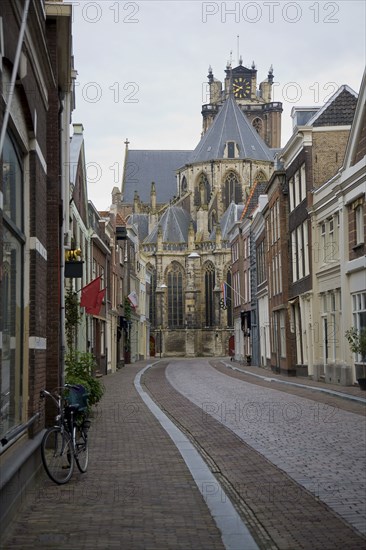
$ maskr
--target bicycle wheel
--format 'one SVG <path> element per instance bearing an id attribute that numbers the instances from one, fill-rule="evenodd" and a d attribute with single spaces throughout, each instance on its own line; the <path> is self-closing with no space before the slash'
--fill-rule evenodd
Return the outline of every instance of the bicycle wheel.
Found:
<path id="1" fill-rule="evenodd" d="M 43 438 L 41 446 L 41 454 L 44 467 L 51 480 L 58 484 L 64 484 L 68 482 L 72 475 L 74 467 L 72 444 L 69 434 L 65 431 L 61 432 L 60 427 L 53 427 L 48 429 Z"/>
<path id="2" fill-rule="evenodd" d="M 75 446 L 75 460 L 78 468 L 81 473 L 85 473 L 87 469 L 88 463 L 88 439 L 87 434 L 82 425 L 76 427 Z"/>

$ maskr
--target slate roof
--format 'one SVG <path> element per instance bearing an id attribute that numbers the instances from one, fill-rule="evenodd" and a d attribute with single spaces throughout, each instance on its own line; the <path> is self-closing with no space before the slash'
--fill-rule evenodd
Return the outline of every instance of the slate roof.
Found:
<path id="1" fill-rule="evenodd" d="M 138 236 L 140 242 L 141 240 L 141 242 L 147 237 L 148 233 L 148 214 L 136 213 L 129 215 L 128 221 L 127 223 L 135 226 Z"/>
<path id="2" fill-rule="evenodd" d="M 175 206 L 169 206 L 162 216 L 157 225 L 153 229 L 152 231 L 145 240 L 144 243 L 156 243 L 157 241 L 158 227 L 161 227 L 162 233 L 162 241 L 168 243 L 186 243 L 188 240 L 188 230 L 192 219 L 189 213 L 181 207 Z"/>
<path id="3" fill-rule="evenodd" d="M 274 153 L 265 143 L 250 123 L 245 115 L 238 106 L 231 94 L 224 103 L 209 129 L 203 136 L 201 140 L 189 158 L 189 163 L 202 162 L 219 159 L 223 159 L 225 145 L 228 141 L 232 141 L 236 142 L 239 148 L 239 158 L 267 161 L 273 161 Z"/>
<path id="4" fill-rule="evenodd" d="M 332 96 L 322 108 L 308 121 L 306 125 L 315 127 L 326 126 L 330 126 L 351 125 L 353 120 L 356 108 L 358 94 L 346 85 L 342 85 Z"/>
<path id="5" fill-rule="evenodd" d="M 220 223 L 221 232 L 222 240 L 224 241 L 228 240 L 228 234 L 233 225 L 239 220 L 242 214 L 244 207 L 243 203 L 239 205 L 231 202 L 229 206 L 221 218 Z M 209 240 L 214 241 L 216 237 L 216 227 L 214 227 L 209 237 Z"/>
<path id="6" fill-rule="evenodd" d="M 177 192 L 176 177 L 176 170 L 180 167 L 185 165 L 191 152 L 184 150 L 128 150 L 125 165 L 122 188 L 123 202 L 132 204 L 135 190 L 137 191 L 142 202 L 149 203 L 150 197 L 151 183 L 155 181 L 156 187 L 156 197 L 158 203 L 165 203 L 172 199 Z"/>

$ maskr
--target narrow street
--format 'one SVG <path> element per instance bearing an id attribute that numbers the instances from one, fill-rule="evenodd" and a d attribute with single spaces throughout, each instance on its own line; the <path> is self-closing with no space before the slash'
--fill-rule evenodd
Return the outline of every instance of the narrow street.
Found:
<path id="1" fill-rule="evenodd" d="M 348 393 L 351 400 L 307 388 L 307 382 L 296 378 L 297 387 L 270 381 L 271 373 L 254 367 L 249 374 L 232 369 L 229 361 L 217 359 L 177 359 L 157 362 L 142 373 L 148 362 L 136 363 L 104 378 L 106 392 L 99 407 L 95 410 L 90 435 L 90 462 L 87 474 L 75 473 L 67 486 L 55 486 L 41 469 L 37 489 L 26 497 L 16 519 L 2 541 L 2 548 L 114 549 L 216 549 L 325 549 L 364 548 L 366 543 L 365 414 L 364 396 L 360 390 L 322 385 L 329 390 Z M 166 415 L 182 433 L 177 447 L 170 437 Z M 201 482 L 194 481 L 190 472 L 200 469 Z M 157 420 L 150 397 L 161 407 Z M 207 468 L 199 463 L 194 448 L 205 461 Z M 193 450 L 183 440 L 183 435 L 191 443 Z M 234 513 L 228 511 L 227 504 L 233 505 Z M 262 379 L 250 374 L 258 373 Z"/>

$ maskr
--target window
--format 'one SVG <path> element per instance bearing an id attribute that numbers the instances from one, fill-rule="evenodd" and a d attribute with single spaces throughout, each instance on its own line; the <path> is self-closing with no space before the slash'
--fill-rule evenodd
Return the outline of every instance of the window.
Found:
<path id="1" fill-rule="evenodd" d="M 360 204 L 356 207 L 355 211 L 355 215 L 356 237 L 356 244 L 362 244 L 364 241 L 364 212 L 363 204 Z"/>
<path id="2" fill-rule="evenodd" d="M 233 244 L 232 248 L 231 246 L 232 259 L 232 263 L 234 263 L 238 260 L 239 254 L 239 246 L 238 241 L 235 241 Z"/>
<path id="3" fill-rule="evenodd" d="M 286 324 L 285 326 L 286 320 L 285 311 L 281 311 L 280 314 L 280 349 L 281 357 L 286 358 Z"/>
<path id="4" fill-rule="evenodd" d="M 150 306 L 149 316 L 152 326 L 155 327 L 157 326 L 156 309 L 156 288 L 157 284 L 156 269 L 153 269 L 152 273 L 151 274 L 151 283 L 150 304 L 149 308 Z"/>
<path id="5" fill-rule="evenodd" d="M 228 158 L 232 158 L 231 159 L 235 158 L 235 142 L 230 141 L 227 145 L 227 154 Z"/>
<path id="6" fill-rule="evenodd" d="M 205 312 L 206 310 L 205 326 L 209 327 L 215 325 L 214 308 L 214 299 L 215 277 L 215 270 L 214 265 L 210 262 L 208 262 L 205 267 L 204 273 L 205 287 Z"/>
<path id="7" fill-rule="evenodd" d="M 235 272 L 234 274 L 233 272 L 233 286 L 232 284 L 234 291 L 233 289 L 234 299 L 234 307 L 236 307 L 240 305 L 241 301 L 240 299 L 240 295 L 239 272 Z"/>
<path id="8" fill-rule="evenodd" d="M 168 324 L 169 328 L 176 328 L 184 326 L 184 318 L 183 295 L 183 271 L 181 267 L 177 262 L 173 262 L 167 276 L 168 288 Z"/>
<path id="9" fill-rule="evenodd" d="M 308 231 L 308 223 L 306 220 L 291 233 L 292 262 L 293 270 L 292 278 L 293 282 L 302 279 L 310 274 L 309 261 Z"/>
<path id="10" fill-rule="evenodd" d="M 9 136 L 6 136 L 3 152 L 3 252 L 1 292 L 2 346 L 2 358 L 0 376 L 1 404 L 1 436 L 22 422 L 22 411 L 24 403 L 23 372 L 24 306 L 23 294 L 24 280 L 24 249 L 25 237 L 23 233 L 23 166 L 19 152 Z"/>
<path id="11" fill-rule="evenodd" d="M 366 291 L 361 293 L 353 294 L 352 298 L 353 310 L 353 325 L 358 331 L 362 331 L 366 330 Z M 366 358 L 362 358 L 361 354 L 358 354 L 356 358 L 356 362 L 362 362 Z"/>
<path id="12" fill-rule="evenodd" d="M 300 168 L 300 169 L 296 171 L 294 175 L 289 181 L 290 208 L 290 211 L 294 210 L 302 201 L 306 199 L 306 184 L 305 167 L 304 163 Z"/>
<path id="13" fill-rule="evenodd" d="M 257 284 L 258 286 L 262 284 L 266 279 L 265 258 L 265 250 L 264 239 L 259 245 L 257 248 Z"/>
<path id="14" fill-rule="evenodd" d="M 206 174 L 202 173 L 199 179 L 198 187 L 199 193 L 199 198 L 197 206 L 198 205 L 203 206 L 201 205 L 206 205 L 208 204 L 210 200 L 211 190 L 209 182 L 207 178 Z"/>
<path id="15" fill-rule="evenodd" d="M 225 180 L 224 187 L 224 200 L 225 208 L 228 208 L 231 202 L 238 203 L 242 202 L 242 196 L 240 184 L 238 179 L 235 173 L 230 172 Z"/>
<path id="16" fill-rule="evenodd" d="M 263 125 L 263 121 L 260 118 L 256 117 L 253 121 L 252 125 L 257 132 L 259 134 L 262 136 Z"/>
<path id="17" fill-rule="evenodd" d="M 229 269 L 226 275 L 226 279 L 227 285 L 226 284 L 227 298 L 226 302 L 227 310 L 227 326 L 232 327 L 234 323 L 233 320 L 233 306 L 232 293 L 233 295 L 232 288 L 232 274 L 230 270 Z"/>

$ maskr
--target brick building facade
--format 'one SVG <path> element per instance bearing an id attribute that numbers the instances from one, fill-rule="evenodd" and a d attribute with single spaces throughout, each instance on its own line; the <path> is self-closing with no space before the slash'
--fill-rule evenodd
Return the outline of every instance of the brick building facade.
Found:
<path id="1" fill-rule="evenodd" d="M 1 105 L 0 110 L 1 127 L 0 218 L 0 278 L 1 286 L 0 331 L 1 437 L 2 441 L 1 470 L 2 527 L 10 520 L 18 499 L 27 483 L 31 481 L 39 465 L 38 449 L 45 420 L 43 407 L 39 399 L 39 391 L 45 387 L 53 388 L 60 385 L 64 337 L 62 327 L 63 271 L 63 236 L 65 189 L 68 182 L 67 155 L 68 129 L 72 105 L 71 6 L 66 4 L 57 6 L 40 1 L 3 0 L 0 5 L 0 29 L 2 34 L 4 49 L 0 64 Z M 18 44 L 20 55 L 16 55 Z"/>

